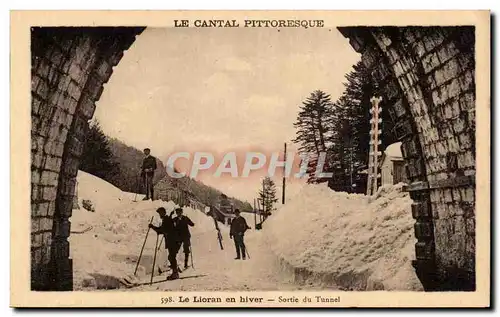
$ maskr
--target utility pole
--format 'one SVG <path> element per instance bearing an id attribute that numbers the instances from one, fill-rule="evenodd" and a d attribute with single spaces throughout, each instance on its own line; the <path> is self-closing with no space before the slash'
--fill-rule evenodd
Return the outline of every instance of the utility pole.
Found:
<path id="1" fill-rule="evenodd" d="M 263 200 L 262 204 L 263 214 L 262 218 L 265 219 L 266 213 L 266 200 L 265 183 L 265 177 L 262 181 L 262 189 L 263 191 L 262 202 Z"/>
<path id="2" fill-rule="evenodd" d="M 351 193 L 353 190 L 353 148 L 352 139 L 351 137 L 350 144 L 350 187 Z"/>
<path id="3" fill-rule="evenodd" d="M 370 99 L 372 106 L 370 112 L 372 115 L 372 119 L 370 120 L 371 126 L 370 134 L 369 159 L 368 174 L 367 195 L 370 196 L 374 195 L 377 191 L 379 173 L 378 175 L 378 156 L 382 154 L 379 152 L 378 147 L 381 143 L 379 137 L 382 132 L 378 125 L 383 121 L 379 116 L 382 110 L 382 108 L 378 104 L 382 101 L 382 97 L 375 97 L 375 96 Z"/>
<path id="4" fill-rule="evenodd" d="M 284 166 L 283 175 L 282 192 L 282 203 L 284 206 L 285 202 L 285 198 L 286 180 L 286 171 L 287 153 L 287 145 L 285 141 L 284 146 Z"/>

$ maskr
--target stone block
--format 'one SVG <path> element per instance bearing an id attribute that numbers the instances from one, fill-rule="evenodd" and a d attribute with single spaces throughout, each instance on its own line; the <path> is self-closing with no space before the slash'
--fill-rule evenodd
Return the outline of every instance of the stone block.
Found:
<path id="1" fill-rule="evenodd" d="M 439 59 L 444 63 L 458 55 L 460 53 L 453 42 L 450 42 L 444 45 L 438 50 L 437 51 Z"/>
<path id="2" fill-rule="evenodd" d="M 45 201 L 53 201 L 56 199 L 57 193 L 57 187 L 53 186 L 43 186 L 42 189 L 42 199 Z"/>
<path id="3" fill-rule="evenodd" d="M 57 200 L 58 212 L 59 217 L 62 218 L 70 218 L 72 215 L 73 203 L 74 197 L 73 195 L 67 196 L 69 195 L 60 195 Z"/>
<path id="4" fill-rule="evenodd" d="M 40 231 L 45 232 L 51 232 L 53 228 L 53 218 L 49 217 L 41 217 L 40 220 L 39 227 Z"/>
<path id="5" fill-rule="evenodd" d="M 62 171 L 66 176 L 71 177 L 76 177 L 78 172 L 80 162 L 79 159 L 71 156 L 68 156 L 63 167 L 63 171 Z"/>
<path id="6" fill-rule="evenodd" d="M 43 244 L 42 245 L 43 238 L 43 234 L 39 233 L 32 233 L 31 236 L 31 247 L 34 248 L 38 248 L 42 246 Z"/>
<path id="7" fill-rule="evenodd" d="M 54 47 L 51 55 L 50 58 L 51 63 L 56 67 L 62 66 L 61 65 L 65 56 L 59 47 Z"/>
<path id="8" fill-rule="evenodd" d="M 80 157 L 82 154 L 84 150 L 85 142 L 83 141 L 78 140 L 76 137 L 73 136 L 69 138 L 68 143 L 69 141 L 68 147 L 69 153 L 74 156 L 76 157 Z"/>
<path id="9" fill-rule="evenodd" d="M 40 77 L 38 76 L 39 75 L 33 74 L 31 78 L 31 91 L 34 92 L 32 91 L 37 91 L 37 88 L 40 81 Z"/>
<path id="10" fill-rule="evenodd" d="M 427 35 L 423 37 L 423 41 L 426 49 L 427 51 L 431 51 L 435 49 L 437 47 L 442 44 L 445 39 L 443 35 L 439 30 L 434 30 L 433 32 L 429 32 Z"/>
<path id="11" fill-rule="evenodd" d="M 61 238 L 66 238 L 70 236 L 70 229 L 71 225 L 68 219 L 61 219 L 57 218 L 59 219 L 54 219 L 54 236 L 56 239 Z"/>
<path id="12" fill-rule="evenodd" d="M 54 239 L 52 242 L 52 247 L 51 245 L 52 253 L 52 259 L 55 261 L 68 258 L 70 253 L 69 242 L 65 240 Z"/>
<path id="13" fill-rule="evenodd" d="M 466 233 L 470 235 L 475 235 L 476 230 L 475 229 L 475 219 L 473 218 L 469 218 L 467 219 L 466 220 Z"/>
<path id="14" fill-rule="evenodd" d="M 429 240 L 431 239 L 433 235 L 433 231 L 432 224 L 429 222 L 422 222 L 418 221 L 414 224 L 415 236 L 418 240 Z"/>
<path id="15" fill-rule="evenodd" d="M 422 65 L 425 73 L 427 74 L 429 73 L 441 65 L 437 54 L 435 53 L 431 53 L 422 58 Z"/>
<path id="16" fill-rule="evenodd" d="M 100 64 L 99 65 L 96 69 L 96 72 L 99 77 L 104 81 L 102 82 L 107 82 L 112 73 L 112 66 L 105 60 L 101 60 Z"/>
<path id="17" fill-rule="evenodd" d="M 449 203 L 455 202 L 454 201 L 454 199 L 453 194 L 451 189 L 443 189 L 444 198 L 444 202 Z"/>
<path id="18" fill-rule="evenodd" d="M 416 202 L 412 203 L 411 207 L 412 209 L 412 215 L 414 219 L 421 218 L 428 218 L 432 217 L 431 210 L 429 203 L 427 201 L 423 201 L 421 202 Z"/>
<path id="19" fill-rule="evenodd" d="M 31 232 L 32 234 L 37 233 L 41 230 L 39 230 L 40 226 L 40 219 L 42 218 L 33 218 L 32 216 L 31 221 Z"/>
<path id="20" fill-rule="evenodd" d="M 474 236 L 467 236 L 465 242 L 465 254 L 466 252 L 465 263 L 464 268 L 470 272 L 474 272 L 476 271 L 475 266 L 476 250 L 475 245 L 475 241 Z"/>
<path id="21" fill-rule="evenodd" d="M 54 106 L 58 106 L 60 100 L 64 98 L 63 96 L 63 92 L 59 90 L 54 90 L 50 95 L 48 99 L 48 103 Z"/>
<path id="22" fill-rule="evenodd" d="M 32 203 L 31 206 L 31 217 L 45 217 L 49 215 L 50 202 L 40 202 L 38 203 Z"/>
<path id="23" fill-rule="evenodd" d="M 78 100 L 80 97 L 81 93 L 81 89 L 76 82 L 72 80 L 69 84 L 68 89 L 68 93 L 73 99 Z"/>
<path id="24" fill-rule="evenodd" d="M 458 79 L 457 78 L 453 79 L 445 86 L 440 88 L 443 90 L 443 89 L 446 90 L 446 94 L 448 99 L 451 99 L 458 96 L 461 92 L 460 83 Z"/>
<path id="25" fill-rule="evenodd" d="M 81 102 L 79 111 L 82 116 L 88 120 L 90 120 L 93 116 L 96 108 L 94 100 L 90 98 L 91 97 L 86 94 L 84 94 L 81 98 Z"/>
<path id="26" fill-rule="evenodd" d="M 81 140 L 85 140 L 86 139 L 89 127 L 88 121 L 79 116 L 75 116 L 73 120 L 73 135 L 76 137 Z"/>
<path id="27" fill-rule="evenodd" d="M 45 158 L 45 169 L 57 172 L 59 172 L 61 165 L 61 163 L 62 161 L 60 157 L 50 156 L 52 155 L 46 155 Z"/>
<path id="28" fill-rule="evenodd" d="M 466 130 L 466 121 L 460 116 L 456 116 L 458 117 L 455 117 L 451 123 L 452 123 L 453 130 L 454 132 L 457 136 Z"/>
<path id="29" fill-rule="evenodd" d="M 48 81 L 49 77 L 50 64 L 46 59 L 42 59 L 39 64 L 35 74 L 44 79 Z"/>
<path id="30" fill-rule="evenodd" d="M 460 169 L 464 169 L 472 167 L 475 167 L 475 160 L 473 155 L 470 151 L 466 151 L 468 152 L 465 152 L 458 154 L 458 166 Z M 466 149 L 461 149 L 464 150 L 468 150 Z"/>
<path id="31" fill-rule="evenodd" d="M 436 151 L 438 155 L 439 156 L 445 156 L 447 152 L 447 144 L 443 141 L 442 140 L 436 143 L 435 144 Z"/>
<path id="32" fill-rule="evenodd" d="M 475 66 L 475 59 L 474 54 L 463 53 L 458 55 L 458 61 L 462 70 L 474 70 Z"/>
<path id="33" fill-rule="evenodd" d="M 119 50 L 119 51 L 112 55 L 109 59 L 109 61 L 110 65 L 115 66 L 118 64 L 122 57 L 123 57 L 124 53 L 122 50 Z M 355 44 L 354 41 L 353 42 L 350 38 L 349 42 L 351 45 Z M 353 46 L 354 50 L 359 53 L 360 52 L 362 51 L 358 50 L 357 50 L 355 46 Z"/>
<path id="34" fill-rule="evenodd" d="M 70 76 L 66 74 L 61 76 L 58 85 L 58 90 L 62 92 L 66 92 L 67 91 L 71 81 L 71 76 Z"/>
<path id="35" fill-rule="evenodd" d="M 416 259 L 421 260 L 429 260 L 433 258 L 433 253 L 434 255 L 432 244 L 433 243 L 429 242 L 420 241 L 415 244 L 415 251 Z"/>
<path id="36" fill-rule="evenodd" d="M 448 151 L 453 152 L 459 152 L 460 150 L 460 146 L 458 141 L 457 138 L 453 137 L 447 139 L 448 149 Z"/>
<path id="37" fill-rule="evenodd" d="M 475 87 L 475 82 L 474 75 L 473 71 L 468 70 L 459 77 L 460 87 L 462 91 L 470 91 L 474 89 Z"/>
<path id="38" fill-rule="evenodd" d="M 415 52 L 419 58 L 423 58 L 427 53 L 426 48 L 425 50 L 425 46 L 423 42 L 424 41 L 418 41 L 414 43 L 414 46 Z"/>
<path id="39" fill-rule="evenodd" d="M 80 67 L 80 66 L 75 63 L 72 63 L 70 66 L 69 70 L 69 74 L 73 81 L 77 83 L 78 86 L 83 85 L 87 78 L 87 74 L 84 73 Z"/>
<path id="40" fill-rule="evenodd" d="M 470 110 L 475 109 L 475 97 L 473 92 L 469 92 L 462 94 L 459 99 L 460 108 L 465 111 L 469 111 Z"/>
<path id="41" fill-rule="evenodd" d="M 55 172 L 45 170 L 47 171 L 42 171 L 40 180 L 40 184 L 44 186 L 49 186 L 56 187 L 58 182 L 59 174 Z"/>
<path id="42" fill-rule="evenodd" d="M 46 80 L 41 78 L 39 81 L 37 88 L 36 93 L 42 100 L 46 100 L 48 96 L 50 89 L 50 88 L 47 81 Z"/>
<path id="43" fill-rule="evenodd" d="M 473 147 L 475 145 L 470 136 L 468 133 L 461 133 L 458 137 L 458 142 L 461 148 L 465 149 L 469 149 Z"/>
<path id="44" fill-rule="evenodd" d="M 61 178 L 59 185 L 59 190 L 60 194 L 64 195 L 71 196 L 73 195 L 75 191 L 76 180 L 77 179 L 73 178 L 63 177 L 65 178 Z"/>
<path id="45" fill-rule="evenodd" d="M 415 138 L 409 138 L 402 142 L 402 146 L 401 148 L 403 157 L 408 158 L 412 157 L 416 157 L 419 155 L 418 146 L 418 140 Z"/>

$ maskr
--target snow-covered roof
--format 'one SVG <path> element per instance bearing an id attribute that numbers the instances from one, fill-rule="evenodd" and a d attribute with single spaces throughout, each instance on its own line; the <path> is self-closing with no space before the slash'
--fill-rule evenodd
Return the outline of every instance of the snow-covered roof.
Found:
<path id="1" fill-rule="evenodd" d="M 397 143 L 390 144 L 384 151 L 386 156 L 392 158 L 402 158 L 402 153 L 401 148 L 402 142 L 395 142 Z"/>

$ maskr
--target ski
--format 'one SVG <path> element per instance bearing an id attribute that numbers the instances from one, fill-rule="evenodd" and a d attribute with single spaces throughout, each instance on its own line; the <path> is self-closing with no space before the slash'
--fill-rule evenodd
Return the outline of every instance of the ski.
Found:
<path id="1" fill-rule="evenodd" d="M 151 285 L 150 281 L 138 281 L 136 278 L 135 281 L 131 281 L 128 277 L 124 277 L 119 279 L 120 282 L 127 288 L 132 288 L 142 286 Z M 190 275 L 188 276 L 183 276 L 176 279 L 170 280 L 166 278 L 160 279 L 156 278 L 153 282 L 152 284 L 156 284 L 166 282 L 171 282 L 171 281 L 187 279 L 194 278 L 204 277 L 207 275 Z"/>
<path id="2" fill-rule="evenodd" d="M 221 250 L 224 250 L 222 242 L 222 235 L 219 228 L 218 223 L 214 215 L 212 215 L 214 222 L 215 227 L 217 231 L 217 239 L 218 239 Z"/>

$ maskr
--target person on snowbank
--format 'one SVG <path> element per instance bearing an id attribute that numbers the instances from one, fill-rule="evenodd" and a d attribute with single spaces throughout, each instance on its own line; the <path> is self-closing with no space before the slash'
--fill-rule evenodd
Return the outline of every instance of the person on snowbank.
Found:
<path id="1" fill-rule="evenodd" d="M 142 200 L 149 200 L 149 199 L 153 200 L 153 191 L 154 193 L 153 184 L 153 180 L 154 172 L 157 168 L 156 158 L 150 155 L 150 148 L 146 148 L 144 151 L 145 157 L 143 160 L 141 168 L 141 176 L 143 180 L 144 185 L 146 189 L 146 197 Z"/>
<path id="2" fill-rule="evenodd" d="M 235 213 L 236 217 L 232 220 L 230 228 L 230 239 L 234 239 L 235 246 L 236 250 L 236 254 L 237 254 L 235 259 L 238 260 L 242 258 L 244 261 L 246 258 L 246 251 L 244 241 L 244 235 L 247 229 L 251 229 L 247 224 L 245 218 L 241 217 L 239 209 L 235 209 L 234 213 Z"/>
<path id="3" fill-rule="evenodd" d="M 168 217 L 165 208 L 161 207 L 156 210 L 162 220 L 162 224 L 158 227 L 151 224 L 148 226 L 159 234 L 163 234 L 165 239 L 165 246 L 168 252 L 168 260 L 172 269 L 172 274 L 166 278 L 168 280 L 173 280 L 179 278 L 179 274 L 177 262 L 176 257 L 181 245 L 181 241 L 179 237 L 178 231 L 176 230 L 174 221 L 172 218 L 174 211 L 172 211 Z"/>
<path id="4" fill-rule="evenodd" d="M 184 268 L 187 269 L 188 267 L 188 262 L 190 251 L 190 240 L 191 234 L 190 236 L 189 226 L 194 226 L 194 224 L 189 217 L 183 215 L 183 208 L 176 208 L 175 211 L 177 216 L 173 219 L 175 227 L 178 233 L 180 240 L 182 244 L 185 256 L 184 261 Z"/>

